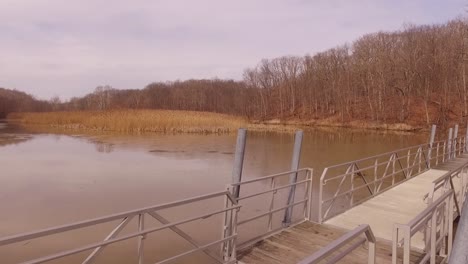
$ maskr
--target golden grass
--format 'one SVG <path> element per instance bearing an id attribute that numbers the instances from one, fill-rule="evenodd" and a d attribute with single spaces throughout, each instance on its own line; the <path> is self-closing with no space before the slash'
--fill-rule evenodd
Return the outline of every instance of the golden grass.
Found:
<path id="1" fill-rule="evenodd" d="M 239 128 L 248 124 L 245 118 L 229 115 L 205 112 L 165 110 L 113 110 L 111 111 L 88 111 L 66 112 L 26 113 L 14 113 L 7 116 L 11 120 L 15 120 L 23 124 L 44 125 L 58 128 L 80 130 L 113 131 L 124 132 L 153 132 L 176 133 L 225 133 L 234 132 Z"/>

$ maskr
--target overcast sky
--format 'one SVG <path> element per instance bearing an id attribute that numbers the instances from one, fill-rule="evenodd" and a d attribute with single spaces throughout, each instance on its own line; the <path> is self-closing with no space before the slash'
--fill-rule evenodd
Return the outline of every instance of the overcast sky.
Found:
<path id="1" fill-rule="evenodd" d="M 97 86 L 107 84 L 120 89 L 142 88 L 150 82 L 195 78 L 226 78 L 241 79 L 244 68 L 256 65 L 263 58 L 271 58 L 287 55 L 300 55 L 313 54 L 344 43 L 350 43 L 361 35 L 381 30 L 401 30 L 405 23 L 420 24 L 445 22 L 464 13 L 467 0 L 258 0 L 153 0 L 147 1 L 131 0 L 0 0 L 0 87 L 22 90 L 43 99 L 58 95 L 63 99 L 86 94 Z"/>

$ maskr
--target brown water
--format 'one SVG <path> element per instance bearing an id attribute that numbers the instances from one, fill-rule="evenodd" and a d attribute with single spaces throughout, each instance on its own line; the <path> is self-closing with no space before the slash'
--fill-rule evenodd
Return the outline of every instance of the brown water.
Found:
<path id="1" fill-rule="evenodd" d="M 143 207 L 222 190 L 230 182 L 235 145 L 236 135 L 166 135 L 158 134 L 136 135 L 68 135 L 53 133 L 38 133 L 6 123 L 0 123 L 0 213 L 0 236 L 9 235 Z M 304 133 L 301 167 L 313 167 L 317 178 L 322 170 L 326 166 L 425 142 L 429 137 L 425 134 L 404 134 L 343 130 L 311 130 Z M 291 134 L 249 132 L 244 172 L 244 179 L 289 170 L 294 138 Z M 104 237 L 113 227 L 105 226 L 93 231 L 78 232 L 35 240 L 17 245 L 0 248 L 0 263 L 12 263 L 55 252 L 57 248 L 69 248 L 75 245 L 83 245 Z M 148 239 L 145 249 L 145 260 L 149 263 L 154 263 L 163 255 L 169 256 L 181 247 L 189 248 L 185 243 L 167 232 Z M 135 263 L 136 240 L 130 240 L 113 248 L 109 247 L 99 258 L 103 263 Z M 219 219 L 215 219 L 210 223 L 201 223 L 185 227 L 195 236 L 200 236 L 202 241 L 208 236 L 220 233 Z M 80 263 L 87 254 L 50 263 Z M 193 263 L 197 261 L 185 259 L 178 263 Z M 181 212 L 166 212 L 171 216 Z M 205 263 L 201 256 L 197 262 Z M 190 213 L 192 209 L 183 209 Z"/>

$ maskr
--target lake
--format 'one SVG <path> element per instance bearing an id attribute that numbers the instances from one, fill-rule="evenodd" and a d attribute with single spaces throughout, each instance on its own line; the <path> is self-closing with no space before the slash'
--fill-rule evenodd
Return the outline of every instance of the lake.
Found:
<path id="1" fill-rule="evenodd" d="M 236 138 L 235 134 L 208 135 L 190 134 L 151 134 L 133 135 L 100 133 L 68 133 L 53 132 L 42 129 L 23 128 L 17 125 L 3 122 L 0 126 L 0 201 L 0 236 L 4 236 L 106 215 L 136 208 L 159 204 L 225 189 L 231 178 Z M 301 167 L 313 167 L 317 178 L 325 166 L 373 155 L 399 148 L 428 142 L 428 134 L 397 133 L 340 129 L 311 129 L 305 131 L 302 150 Z M 294 134 L 256 132 L 248 132 L 243 180 L 289 170 L 294 140 Z M 1 263 L 15 263 L 55 252 L 59 247 L 64 249 L 93 242 L 93 236 L 102 239 L 113 229 L 109 226 L 104 226 L 96 231 L 86 230 L 66 235 L 57 235 L 24 243 L 0 248 Z M 150 263 L 156 262 L 160 256 L 177 252 L 179 244 L 184 242 L 170 234 L 161 234 L 153 241 L 145 244 L 145 259 Z M 131 263 L 135 260 L 136 244 L 134 240 L 125 242 L 113 249 L 107 247 L 97 263 Z M 186 227 L 203 237 L 209 234 L 219 233 L 220 227 L 216 226 L 212 232 L 209 225 Z M 50 263 L 80 263 L 89 251 L 77 256 Z M 175 263 L 206 263 L 200 255 L 193 259 Z"/>

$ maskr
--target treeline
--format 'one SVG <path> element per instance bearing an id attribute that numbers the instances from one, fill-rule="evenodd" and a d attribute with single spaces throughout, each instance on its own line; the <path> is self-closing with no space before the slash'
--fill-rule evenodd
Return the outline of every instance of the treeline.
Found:
<path id="1" fill-rule="evenodd" d="M 465 21 L 455 20 L 442 25 L 422 26 L 408 26 L 405 30 L 396 32 L 381 32 L 364 36 L 350 45 L 344 45 L 312 56 L 298 57 L 285 57 L 269 60 L 264 60 L 254 68 L 245 71 L 245 79 L 246 85 L 258 91 L 258 101 L 256 115 L 262 117 L 276 116 L 281 117 L 300 116 L 310 118 L 334 117 L 341 121 L 360 119 L 391 123 L 398 122 L 443 123 L 455 119 L 463 120 L 468 114 L 466 79 L 467 32 L 468 27 Z"/>
<path id="2" fill-rule="evenodd" d="M 50 103 L 46 101 L 37 100 L 32 96 L 20 91 L 13 90 L 2 88 L 0 88 L 0 118 L 5 118 L 8 113 L 15 112 L 35 112 L 50 111 L 51 107 Z"/>
<path id="3" fill-rule="evenodd" d="M 243 82 L 238 82 L 231 80 L 192 80 L 150 84 L 142 90 L 116 90 L 109 86 L 100 86 L 92 93 L 80 98 L 73 98 L 68 102 L 63 104 L 59 103 L 54 105 L 54 109 L 61 110 L 98 110 L 121 109 L 151 109 L 184 110 L 214 112 L 246 116 L 251 116 L 254 110 L 255 98 L 256 94 L 254 90 L 246 88 Z"/>
<path id="4" fill-rule="evenodd" d="M 389 123 L 411 123 L 420 124 L 433 123 L 444 124 L 449 121 L 464 121 L 468 115 L 468 95 L 466 80 L 466 69 L 468 46 L 468 27 L 466 21 L 459 19 L 440 25 L 420 26 L 407 26 L 404 30 L 393 32 L 380 32 L 363 36 L 351 44 L 341 46 L 310 56 L 297 57 L 291 56 L 262 60 L 257 66 L 245 70 L 243 81 L 223 80 L 193 80 L 159 83 L 153 83 L 140 90 L 116 90 L 109 86 L 100 86 L 92 93 L 80 98 L 74 98 L 67 102 L 61 102 L 57 97 L 50 100 L 49 107 L 54 110 L 85 110 L 130 109 L 173 109 L 218 112 L 246 116 L 252 119 L 264 120 L 271 119 L 295 119 L 304 120 L 328 118 L 340 122 L 355 120 Z"/>

